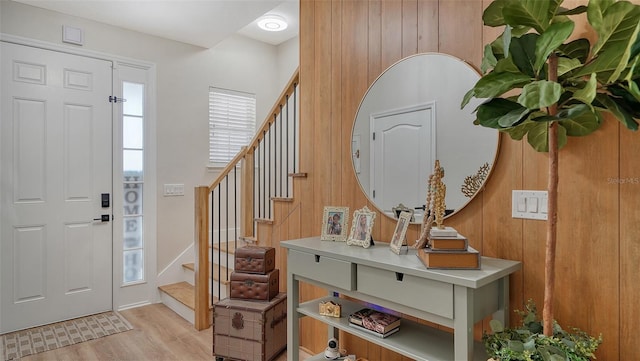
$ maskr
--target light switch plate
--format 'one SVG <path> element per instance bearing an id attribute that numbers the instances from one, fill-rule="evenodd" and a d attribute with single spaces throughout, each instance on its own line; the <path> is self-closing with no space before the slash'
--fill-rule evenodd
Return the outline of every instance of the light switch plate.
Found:
<path id="1" fill-rule="evenodd" d="M 184 196 L 184 184 L 164 184 L 164 196 Z"/>
<path id="2" fill-rule="evenodd" d="M 547 191 L 519 190 L 512 190 L 512 217 L 515 218 L 542 220 L 547 220 L 547 208 L 548 200 Z"/>

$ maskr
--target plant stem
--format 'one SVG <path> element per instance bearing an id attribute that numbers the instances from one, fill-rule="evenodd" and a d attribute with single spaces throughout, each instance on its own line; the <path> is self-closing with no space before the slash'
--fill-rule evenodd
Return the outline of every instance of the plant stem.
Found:
<path id="1" fill-rule="evenodd" d="M 548 143 L 548 155 L 549 159 L 548 170 L 548 208 L 547 237 L 545 251 L 545 284 L 544 297 L 543 320 L 543 331 L 546 336 L 552 336 L 553 332 L 553 305 L 555 281 L 555 259 L 557 235 L 557 205 L 558 183 L 558 123 L 554 121 L 549 124 Z M 548 67 L 548 81 L 557 81 L 558 58 L 554 53 L 549 58 Z M 549 109 L 549 115 L 557 115 L 557 104 L 553 104 Z"/>

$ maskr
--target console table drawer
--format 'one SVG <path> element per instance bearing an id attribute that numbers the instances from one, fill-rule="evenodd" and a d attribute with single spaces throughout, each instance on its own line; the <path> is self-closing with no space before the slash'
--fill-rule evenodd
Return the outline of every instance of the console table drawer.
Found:
<path id="1" fill-rule="evenodd" d="M 453 285 L 451 284 L 422 278 L 383 269 L 370 267 L 363 265 L 357 265 L 357 288 L 359 292 L 398 303 L 410 307 L 418 309 L 423 309 L 428 305 L 429 312 L 444 317 L 451 319 L 453 318 Z"/>
<path id="2" fill-rule="evenodd" d="M 329 257 L 289 249 L 287 267 L 289 272 L 323 283 L 347 290 L 355 290 L 355 264 Z"/>

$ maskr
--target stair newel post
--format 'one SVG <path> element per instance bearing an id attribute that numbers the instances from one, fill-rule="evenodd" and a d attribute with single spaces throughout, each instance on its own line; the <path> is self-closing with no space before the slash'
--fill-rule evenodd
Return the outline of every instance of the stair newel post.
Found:
<path id="1" fill-rule="evenodd" d="M 209 215 L 209 187 L 203 186 L 195 187 L 195 235 L 194 239 L 195 261 L 195 323 L 194 327 L 198 330 L 206 329 L 210 326 L 209 307 L 210 306 L 208 285 L 209 273 L 208 261 L 209 255 L 208 225 Z"/>

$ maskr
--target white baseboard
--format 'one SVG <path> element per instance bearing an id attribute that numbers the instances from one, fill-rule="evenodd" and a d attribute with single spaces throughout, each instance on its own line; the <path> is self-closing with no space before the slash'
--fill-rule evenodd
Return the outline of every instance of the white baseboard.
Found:
<path id="1" fill-rule="evenodd" d="M 151 305 L 152 303 L 148 301 L 144 301 L 142 302 L 135 303 L 119 306 L 121 307 L 118 307 L 117 311 L 121 311 L 129 309 L 131 309 L 148 305 Z"/>
<path id="2" fill-rule="evenodd" d="M 172 310 L 186 320 L 191 324 L 195 324 L 195 314 L 193 310 L 183 304 L 172 297 L 161 291 L 161 300 L 163 304 Z"/>

